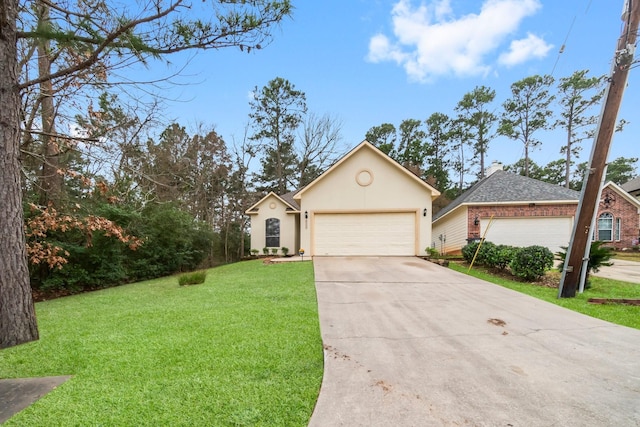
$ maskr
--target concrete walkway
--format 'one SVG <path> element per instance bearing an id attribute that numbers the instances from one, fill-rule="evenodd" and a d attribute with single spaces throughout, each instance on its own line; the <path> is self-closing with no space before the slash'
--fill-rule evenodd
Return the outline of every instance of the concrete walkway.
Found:
<path id="1" fill-rule="evenodd" d="M 415 258 L 314 258 L 314 264 L 322 337 L 325 348 L 325 373 L 319 398 L 309 426 L 640 426 L 640 331 L 597 320 Z"/>
<path id="2" fill-rule="evenodd" d="M 0 424 L 6 421 L 15 414 L 24 409 L 72 377 L 70 376 L 57 376 L 55 377 L 29 378 L 13 379 L 0 379 Z"/>

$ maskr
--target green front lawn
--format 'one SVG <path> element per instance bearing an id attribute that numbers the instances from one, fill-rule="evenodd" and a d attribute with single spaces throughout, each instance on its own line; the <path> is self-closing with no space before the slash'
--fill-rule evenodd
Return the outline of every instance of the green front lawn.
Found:
<path id="1" fill-rule="evenodd" d="M 627 252 L 617 251 L 616 253 L 615 251 L 614 259 L 620 259 L 632 261 L 640 262 L 640 252 L 636 251 L 631 251 Z"/>
<path id="2" fill-rule="evenodd" d="M 322 378 L 323 358 L 312 266 L 309 262 L 265 265 L 260 261 L 249 261 L 209 270 L 204 284 L 180 288 L 177 277 L 164 278 L 36 304 L 41 337 L 40 341 L 0 351 L 0 378 L 73 375 L 72 379 L 8 421 L 6 426 L 99 426 L 178 426 L 307 425 L 315 404 Z"/>
<path id="3" fill-rule="evenodd" d="M 589 278 L 592 284 L 591 288 L 573 298 L 557 299 L 558 289 L 530 283 L 526 283 L 508 279 L 501 276 L 492 274 L 484 269 L 475 267 L 468 273 L 468 266 L 450 262 L 449 267 L 455 270 L 517 291 L 599 319 L 634 328 L 640 329 L 640 306 L 633 306 L 617 304 L 593 304 L 588 302 L 588 298 L 611 298 L 640 299 L 640 284 L 636 284 L 597 277 Z M 558 284 L 560 276 L 558 272 L 556 277 Z"/>

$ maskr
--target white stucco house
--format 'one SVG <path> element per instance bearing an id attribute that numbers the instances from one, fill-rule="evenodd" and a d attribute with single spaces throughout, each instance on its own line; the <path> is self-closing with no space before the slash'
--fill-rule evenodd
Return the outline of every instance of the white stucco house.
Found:
<path id="1" fill-rule="evenodd" d="M 282 195 L 269 193 L 246 211 L 251 219 L 251 248 L 262 252 L 263 248 L 288 248 L 290 253 L 296 253 L 302 248 L 307 256 L 408 256 L 423 255 L 427 247 L 431 245 L 432 201 L 441 194 L 413 173 L 399 164 L 367 141 L 363 141 L 326 171 L 307 186 L 294 192 Z"/>

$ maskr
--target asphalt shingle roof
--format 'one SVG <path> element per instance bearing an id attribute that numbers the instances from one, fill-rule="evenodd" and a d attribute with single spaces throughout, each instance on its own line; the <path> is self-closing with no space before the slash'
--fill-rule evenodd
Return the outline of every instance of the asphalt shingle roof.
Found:
<path id="1" fill-rule="evenodd" d="M 297 192 L 297 190 L 278 196 L 297 210 L 300 210 L 300 207 L 298 203 L 293 199 L 293 195 Z"/>
<path id="2" fill-rule="evenodd" d="M 565 200 L 578 201 L 580 194 L 576 191 L 512 173 L 499 170 L 481 180 L 437 213 L 433 217 L 434 221 L 463 204 L 483 203 L 528 202 L 532 203 L 546 201 L 561 201 Z"/>
<path id="3" fill-rule="evenodd" d="M 637 177 L 621 185 L 621 188 L 628 192 L 630 192 L 635 191 L 640 189 L 640 177 Z"/>

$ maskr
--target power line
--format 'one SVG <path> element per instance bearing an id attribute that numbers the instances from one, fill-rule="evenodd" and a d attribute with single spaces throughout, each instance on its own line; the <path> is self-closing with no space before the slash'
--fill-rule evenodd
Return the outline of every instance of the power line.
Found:
<path id="1" fill-rule="evenodd" d="M 553 76 L 557 65 L 561 56 L 564 52 L 566 48 L 569 37 L 572 31 L 578 15 L 577 12 L 573 17 L 571 23 L 567 32 L 564 40 L 559 50 L 550 75 Z M 587 15 L 593 0 L 589 0 L 585 10 L 584 14 Z"/>

